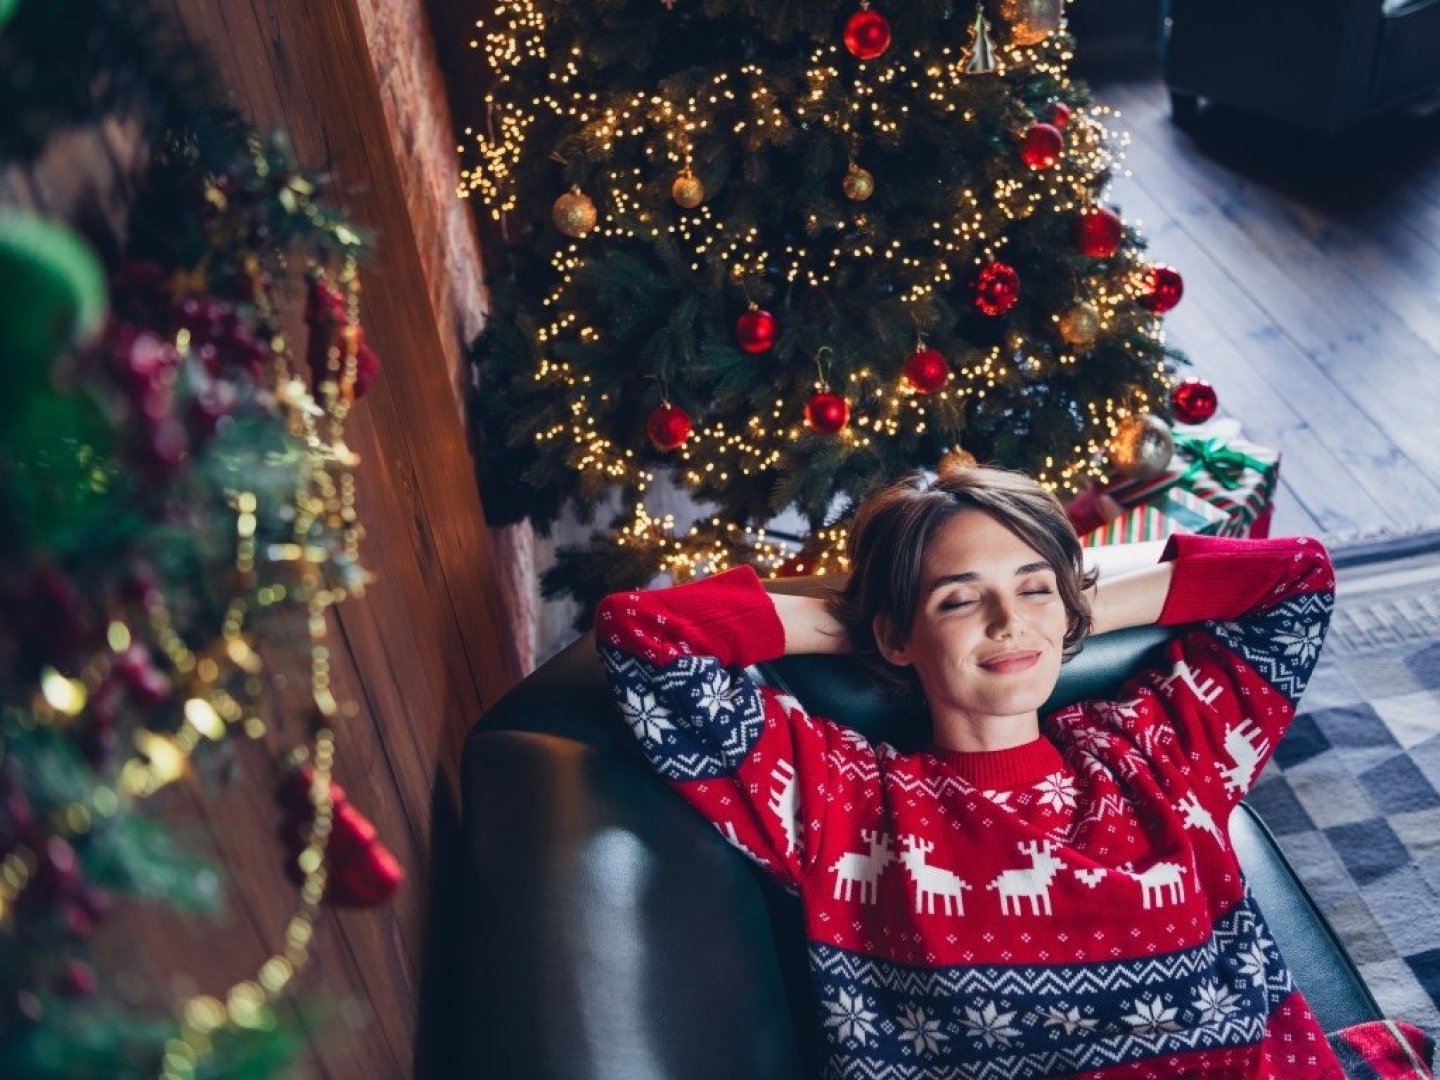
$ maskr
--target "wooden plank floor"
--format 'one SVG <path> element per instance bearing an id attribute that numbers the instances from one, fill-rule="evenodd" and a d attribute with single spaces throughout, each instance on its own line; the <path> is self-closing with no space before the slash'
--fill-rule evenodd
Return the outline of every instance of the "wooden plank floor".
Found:
<path id="1" fill-rule="evenodd" d="M 1195 372 L 1216 384 L 1223 411 L 1239 419 L 1252 437 L 1284 451 L 1274 530 L 1279 534 L 1315 533 L 1338 541 L 1358 533 L 1405 533 L 1440 526 L 1440 302 L 1440 118 L 1396 117 L 1329 144 L 1232 110 L 1208 110 L 1188 133 L 1170 122 L 1167 93 L 1158 75 L 1090 78 L 1096 101 L 1120 112 L 1109 124 L 1130 134 L 1123 175 L 1117 175 L 1108 197 L 1147 236 L 1152 257 L 1178 267 L 1186 281 L 1185 299 L 1166 319 L 1168 339 L 1189 353 Z"/>

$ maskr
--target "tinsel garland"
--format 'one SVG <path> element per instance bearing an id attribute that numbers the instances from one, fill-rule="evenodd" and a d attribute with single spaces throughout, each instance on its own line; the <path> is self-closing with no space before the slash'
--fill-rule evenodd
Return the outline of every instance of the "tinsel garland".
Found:
<path id="1" fill-rule="evenodd" d="M 322 903 L 376 903 L 393 891 L 402 873 L 357 809 L 331 781 L 338 724 L 347 711 L 331 687 L 327 610 L 364 590 L 353 454 L 344 441 L 346 418 L 379 369 L 360 327 L 358 265 L 367 239 L 334 208 L 324 179 L 296 168 L 282 142 L 264 140 L 224 105 L 203 58 L 181 43 L 149 0 L 23 0 L 0 29 L 0 163 L 32 161 L 58 132 L 115 117 L 132 121 L 148 146 L 148 164 L 126 222 L 124 245 L 106 244 L 109 316 L 98 335 L 80 319 L 14 378 L 23 391 L 0 414 L 0 699 L 0 1076 L 274 1076 L 304 1042 L 293 1016 L 273 1008 L 308 959 Z M 116 894 L 137 894 L 156 906 L 214 912 L 220 894 L 217 871 L 188 853 L 145 800 L 192 773 L 224 781 L 241 739 L 265 740 L 287 839 L 275 852 L 299 881 L 297 906 L 275 955 L 257 959 L 255 975 L 218 994 L 187 997 L 160 1015 L 122 1005 L 107 972 L 91 964 L 90 945 Z M 19 266 L 30 260 L 33 301 L 61 295 L 73 274 L 53 256 L 68 245 L 61 223 L 36 223 L 40 244 L 5 248 Z M 43 342 L 54 329 L 36 306 L 7 313 L 1 336 Z M 304 300 L 306 343 L 292 348 L 283 327 Z M 307 673 L 299 692 L 279 690 L 276 672 Z M 12 211 L 0 233 L 24 238 L 31 225 Z M 345 866 L 332 866 L 331 835 L 344 835 Z"/>

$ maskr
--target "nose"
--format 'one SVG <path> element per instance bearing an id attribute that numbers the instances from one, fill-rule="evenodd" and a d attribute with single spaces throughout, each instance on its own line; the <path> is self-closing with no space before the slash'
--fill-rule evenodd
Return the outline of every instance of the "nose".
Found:
<path id="1" fill-rule="evenodd" d="M 1013 637 L 1017 631 L 1020 618 L 1018 601 L 1003 594 L 998 594 L 992 600 L 989 606 L 988 632 L 990 636 L 999 639 Z"/>

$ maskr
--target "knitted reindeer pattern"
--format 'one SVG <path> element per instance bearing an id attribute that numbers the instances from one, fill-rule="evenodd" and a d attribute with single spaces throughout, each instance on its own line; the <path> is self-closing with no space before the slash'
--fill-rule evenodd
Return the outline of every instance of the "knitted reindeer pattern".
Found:
<path id="1" fill-rule="evenodd" d="M 1163 557 L 1176 565 L 1160 623 L 1181 628 L 1157 665 L 1128 679 L 1111 701 L 1080 702 L 1041 719 L 1041 739 L 989 754 L 930 750 L 909 754 L 865 740 L 752 679 L 745 669 L 784 654 L 784 629 L 754 570 L 744 566 L 689 585 L 608 597 L 598 610 L 597 641 L 620 711 L 657 774 L 802 903 L 830 1076 L 1032 1080 L 1059 1077 L 1336 1078 L 1343 1075 L 1244 885 L 1225 825 L 1282 737 L 1320 652 L 1333 603 L 1334 574 L 1323 546 L 1305 537 L 1252 541 L 1186 535 L 1172 537 Z"/>

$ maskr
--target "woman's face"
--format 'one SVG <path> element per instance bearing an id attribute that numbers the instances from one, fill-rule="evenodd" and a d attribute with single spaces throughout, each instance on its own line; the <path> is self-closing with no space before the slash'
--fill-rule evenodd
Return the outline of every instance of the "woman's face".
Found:
<path id="1" fill-rule="evenodd" d="M 1061 666 L 1067 618 L 1054 570 L 1043 557 L 988 513 L 971 508 L 953 515 L 936 531 L 923 558 L 919 601 L 914 619 L 903 644 L 881 649 L 892 663 L 914 666 L 934 716 L 953 715 L 980 730 L 988 718 L 1034 715 L 1055 687 Z M 877 625 L 877 639 L 885 640 Z"/>

